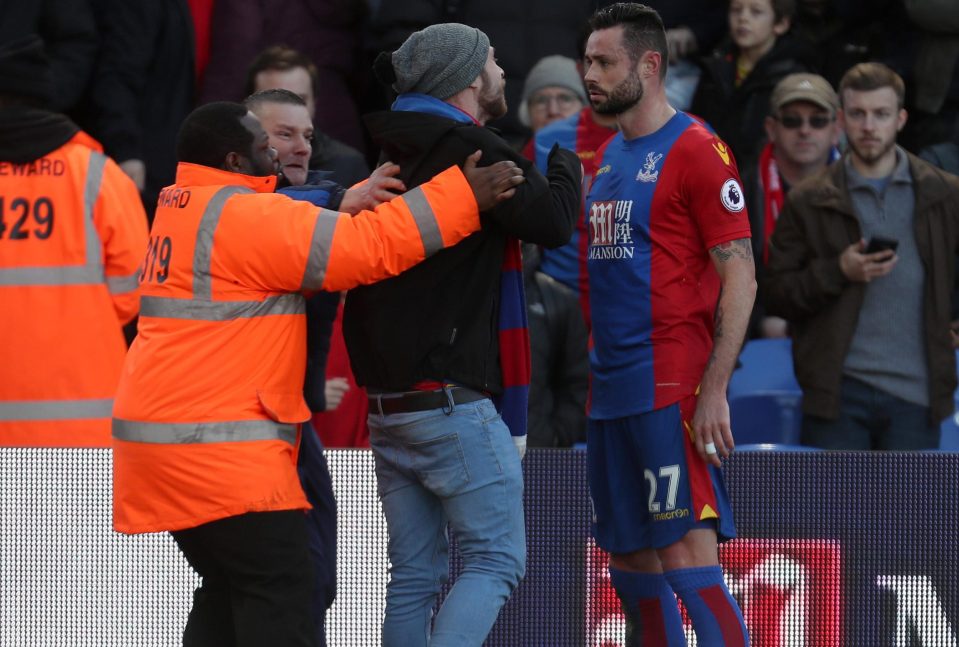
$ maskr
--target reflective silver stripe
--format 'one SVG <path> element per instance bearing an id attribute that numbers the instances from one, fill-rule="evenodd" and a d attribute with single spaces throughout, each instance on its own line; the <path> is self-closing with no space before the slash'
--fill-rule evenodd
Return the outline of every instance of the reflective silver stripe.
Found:
<path id="1" fill-rule="evenodd" d="M 51 267 L 28 267 L 0 269 L 0 286 L 54 286 L 87 284 L 94 285 L 99 285 L 103 283 L 103 273 L 101 267 L 75 266 L 55 266 Z"/>
<path id="2" fill-rule="evenodd" d="M 217 191 L 206 206 L 198 228 L 193 261 L 193 293 L 195 299 L 208 300 L 212 299 L 212 284 L 210 270 L 213 241 L 214 236 L 225 202 L 234 195 L 242 193 L 253 193 L 252 189 L 236 186 L 226 186 Z"/>
<path id="3" fill-rule="evenodd" d="M 411 212 L 418 228 L 424 248 L 426 258 L 444 248 L 442 237 L 436 217 L 421 187 L 417 187 L 404 194 L 403 198 Z"/>
<path id="4" fill-rule="evenodd" d="M 102 243 L 94 222 L 94 214 L 95 206 L 99 193 L 106 161 L 106 156 L 97 152 L 92 152 L 89 159 L 84 192 L 84 209 L 86 256 L 86 265 L 91 268 L 101 268 L 101 281 L 102 279 L 101 249 Z"/>
<path id="5" fill-rule="evenodd" d="M 86 400 L 41 400 L 7 401 L 0 402 L 0 421 L 44 421 L 109 418 L 112 414 L 113 399 L 88 399 Z"/>
<path id="6" fill-rule="evenodd" d="M 286 294 L 267 298 L 262 301 L 206 301 L 150 296 L 141 296 L 140 309 L 140 316 L 179 319 L 189 319 L 207 321 L 223 321 L 272 315 L 305 315 L 305 299 L 299 294 Z"/>
<path id="7" fill-rule="evenodd" d="M 121 294 L 135 291 L 138 287 L 139 269 L 132 274 L 128 276 L 106 277 L 106 283 L 111 294 Z"/>
<path id="8" fill-rule="evenodd" d="M 267 420 L 256 420 L 200 423 L 157 423 L 132 421 L 114 418 L 112 422 L 112 434 L 115 439 L 131 442 L 170 444 L 235 442 L 266 440 L 280 440 L 293 445 L 296 441 L 296 426 Z"/>
<path id="9" fill-rule="evenodd" d="M 340 217 L 346 217 L 329 210 L 321 209 L 316 221 L 311 241 L 307 264 L 301 285 L 301 289 L 310 290 L 317 290 L 322 288 L 328 264 L 334 233 Z"/>

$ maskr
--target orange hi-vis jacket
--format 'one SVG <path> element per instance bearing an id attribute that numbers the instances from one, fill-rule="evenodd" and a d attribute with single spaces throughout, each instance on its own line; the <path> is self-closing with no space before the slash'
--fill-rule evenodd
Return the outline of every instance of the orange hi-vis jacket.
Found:
<path id="1" fill-rule="evenodd" d="M 119 532 L 136 533 L 183 529 L 250 512 L 309 508 L 295 469 L 299 425 L 311 416 L 303 396 L 306 350 L 305 291 L 340 291 L 393 276 L 480 228 L 476 199 L 460 169 L 453 167 L 400 197 L 352 217 L 272 193 L 276 178 L 254 177 L 181 162 L 175 184 L 161 192 L 142 273 L 139 332 L 127 356 L 114 406 L 114 525 Z"/>
<path id="2" fill-rule="evenodd" d="M 22 164 L 0 161 L 0 446 L 110 446 L 110 415 L 126 347 L 121 327 L 136 315 L 138 308 L 137 277 L 147 240 L 147 219 L 135 185 L 89 136 L 80 132 L 62 146 L 35 161 Z"/>

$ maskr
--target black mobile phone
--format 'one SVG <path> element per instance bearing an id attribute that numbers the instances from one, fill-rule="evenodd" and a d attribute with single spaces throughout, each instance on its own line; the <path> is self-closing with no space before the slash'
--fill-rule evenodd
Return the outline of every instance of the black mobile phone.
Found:
<path id="1" fill-rule="evenodd" d="M 887 250 L 891 250 L 895 252 L 898 246 L 898 240 L 879 236 L 874 236 L 868 241 L 865 253 L 867 254 L 871 254 Z"/>

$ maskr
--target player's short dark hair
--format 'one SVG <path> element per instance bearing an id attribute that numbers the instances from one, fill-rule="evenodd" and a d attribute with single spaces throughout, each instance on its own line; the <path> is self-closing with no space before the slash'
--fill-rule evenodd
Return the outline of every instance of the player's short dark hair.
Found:
<path id="1" fill-rule="evenodd" d="M 589 22 L 592 32 L 622 25 L 624 45 L 634 63 L 647 51 L 657 51 L 661 56 L 660 78 L 665 79 L 668 62 L 668 49 L 664 25 L 658 13 L 650 7 L 638 3 L 620 2 L 601 9 L 594 13 Z"/>
<path id="2" fill-rule="evenodd" d="M 873 62 L 866 62 L 855 65 L 846 72 L 841 79 L 839 85 L 840 104 L 842 103 L 844 90 L 848 89 L 856 91 L 870 91 L 888 87 L 892 88 L 896 94 L 898 102 L 898 108 L 903 108 L 905 103 L 905 87 L 903 79 L 891 68 L 881 63 Z"/>
<path id="3" fill-rule="evenodd" d="M 196 164 L 216 168 L 221 168 L 228 153 L 237 152 L 250 157 L 253 143 L 253 135 L 240 120 L 249 113 L 247 107 L 240 103 L 228 102 L 214 102 L 199 107 L 188 115 L 181 126 L 177 139 L 176 152 L 178 161 Z"/>
<path id="4" fill-rule="evenodd" d="M 256 87 L 255 82 L 256 76 L 261 72 L 274 70 L 285 71 L 297 68 L 304 68 L 310 77 L 313 96 L 318 97 L 318 71 L 316 66 L 310 58 L 298 51 L 285 45 L 273 45 L 263 50 L 255 57 L 248 70 L 246 88 L 246 94 L 250 95 L 254 93 Z"/>
<path id="5" fill-rule="evenodd" d="M 244 99 L 243 104 L 251 111 L 256 112 L 257 108 L 263 104 L 270 103 L 301 106 L 306 108 L 306 102 L 297 94 L 289 90 L 276 88 L 258 91 Z"/>

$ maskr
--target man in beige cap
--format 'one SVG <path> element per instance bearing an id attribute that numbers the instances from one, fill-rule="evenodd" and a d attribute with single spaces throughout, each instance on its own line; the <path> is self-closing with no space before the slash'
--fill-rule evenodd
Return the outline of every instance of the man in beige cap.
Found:
<path id="1" fill-rule="evenodd" d="M 792 186 L 817 172 L 839 156 L 837 146 L 840 130 L 836 119 L 839 102 L 837 94 L 826 79 L 816 74 L 798 73 L 783 78 L 774 88 L 770 102 L 771 114 L 764 120 L 768 141 L 760 155 L 757 168 L 746 169 L 743 175 L 745 192 L 748 199 L 753 249 L 758 278 L 768 258 L 768 241 L 773 232 L 787 194 Z M 787 333 L 786 321 L 780 318 L 765 316 L 757 300 L 752 320 L 751 333 L 752 337 L 785 337 Z"/>

